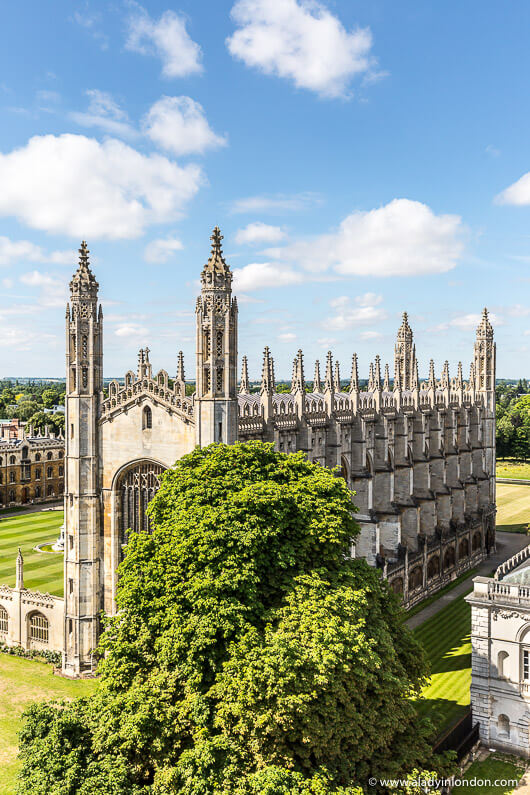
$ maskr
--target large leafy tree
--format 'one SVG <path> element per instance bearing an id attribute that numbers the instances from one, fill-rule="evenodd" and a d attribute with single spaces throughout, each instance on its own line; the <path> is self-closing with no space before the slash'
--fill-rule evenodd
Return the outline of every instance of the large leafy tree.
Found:
<path id="1" fill-rule="evenodd" d="M 355 793 L 369 775 L 394 776 L 428 759 L 427 729 L 419 722 L 410 696 L 419 693 L 426 669 L 421 648 L 403 624 L 401 607 L 377 571 L 350 556 L 350 542 L 359 534 L 350 494 L 344 482 L 328 469 L 310 463 L 302 454 L 284 455 L 257 441 L 244 444 L 211 446 L 188 455 L 162 477 L 161 488 L 149 507 L 153 533 L 132 534 L 119 574 L 118 615 L 108 621 L 101 645 L 100 684 L 95 697 L 70 704 L 40 705 L 29 710 L 21 737 L 22 777 L 19 793 L 178 793 L 186 795 L 218 795 Z"/>

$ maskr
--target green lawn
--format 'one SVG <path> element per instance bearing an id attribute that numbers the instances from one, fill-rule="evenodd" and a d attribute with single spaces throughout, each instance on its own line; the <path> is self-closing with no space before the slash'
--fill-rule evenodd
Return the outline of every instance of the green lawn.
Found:
<path id="1" fill-rule="evenodd" d="M 471 675 L 470 607 L 461 595 L 434 616 L 426 621 L 414 630 L 414 634 L 426 650 L 431 666 L 430 680 L 417 704 L 419 713 L 430 717 L 439 734 L 461 717 L 469 706 Z"/>
<path id="2" fill-rule="evenodd" d="M 482 761 L 473 762 L 461 778 L 467 781 L 477 780 L 502 781 L 514 780 L 519 782 L 524 772 L 524 766 L 520 760 L 497 755 L 493 755 Z M 479 793 L 483 795 L 511 795 L 515 790 L 514 786 L 500 785 L 496 786 L 477 783 L 475 786 L 467 785 L 456 786 L 452 790 L 452 795 L 461 795 L 473 793 Z"/>
<path id="3" fill-rule="evenodd" d="M 523 463 L 519 461 L 515 461 L 514 459 L 498 459 L 496 467 L 496 477 L 503 478 L 526 479 L 530 480 L 530 463 Z"/>
<path id="4" fill-rule="evenodd" d="M 0 517 L 0 584 L 15 585 L 15 559 L 20 545 L 24 559 L 24 580 L 26 588 L 63 596 L 63 555 L 59 553 L 50 554 L 34 551 L 33 547 L 40 543 L 54 542 L 57 538 L 63 519 L 63 511 L 45 511 L 18 516 L 8 517 Z"/>
<path id="5" fill-rule="evenodd" d="M 97 685 L 96 680 L 70 680 L 55 676 L 51 665 L 7 655 L 2 653 L 0 657 L 0 795 L 13 795 L 19 763 L 17 759 L 18 747 L 17 734 L 21 726 L 20 716 L 25 707 L 36 700 L 71 698 L 91 693 Z"/>
<path id="6" fill-rule="evenodd" d="M 496 520 L 497 524 L 497 530 L 511 532 L 526 532 L 526 528 L 530 521 L 530 486 L 518 484 L 497 484 L 497 516 Z"/>

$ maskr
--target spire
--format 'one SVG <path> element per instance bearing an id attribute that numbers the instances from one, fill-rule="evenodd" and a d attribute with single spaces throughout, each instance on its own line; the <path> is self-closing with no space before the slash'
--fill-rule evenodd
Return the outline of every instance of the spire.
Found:
<path id="1" fill-rule="evenodd" d="M 462 389 L 463 385 L 463 377 L 462 362 L 460 361 L 459 360 L 458 365 L 456 381 L 456 388 L 458 389 Z"/>
<path id="2" fill-rule="evenodd" d="M 484 308 L 482 312 L 482 316 L 476 332 L 477 339 L 493 339 L 493 328 L 489 319 L 489 314 L 487 308 Z"/>
<path id="3" fill-rule="evenodd" d="M 350 383 L 349 392 L 356 392 L 359 390 L 358 373 L 358 368 L 357 355 L 355 352 L 352 357 L 352 363 Z"/>
<path id="4" fill-rule="evenodd" d="M 395 380 L 398 376 L 400 389 L 407 390 L 411 390 L 415 366 L 414 364 L 415 352 L 413 344 L 413 334 L 408 319 L 408 314 L 404 312 L 402 318 L 402 324 L 398 330 L 395 348 L 394 373 Z"/>
<path id="5" fill-rule="evenodd" d="M 320 366 L 318 358 L 315 363 L 315 367 L 313 387 L 313 393 L 321 393 L 323 392 L 320 374 Z"/>
<path id="6" fill-rule="evenodd" d="M 21 590 L 24 588 L 24 581 L 23 570 L 24 562 L 20 547 L 19 546 L 16 561 L 16 589 Z"/>
<path id="7" fill-rule="evenodd" d="M 176 380 L 185 383 L 185 375 L 184 364 L 183 351 L 178 351 L 177 367 Z"/>
<path id="8" fill-rule="evenodd" d="M 374 376 L 374 386 L 375 390 L 380 391 L 381 389 L 381 375 L 380 356 L 376 355 L 375 363 Z"/>
<path id="9" fill-rule="evenodd" d="M 75 304 L 81 299 L 87 299 L 93 301 L 97 301 L 98 290 L 99 286 L 90 268 L 89 257 L 89 252 L 86 241 L 82 241 L 79 251 L 79 262 L 78 267 L 70 283 L 71 300 Z"/>
<path id="10" fill-rule="evenodd" d="M 434 365 L 434 361 L 432 358 L 430 361 L 429 373 L 428 386 L 429 389 L 436 390 L 436 382 Z"/>
<path id="11" fill-rule="evenodd" d="M 450 386 L 449 363 L 447 360 L 445 360 L 440 382 L 440 387 L 443 389 L 448 389 Z"/>
<path id="12" fill-rule="evenodd" d="M 342 392 L 341 391 L 340 372 L 340 366 L 338 360 L 335 361 L 334 378 L 334 391 L 338 393 Z"/>
<path id="13" fill-rule="evenodd" d="M 303 354 L 301 349 L 299 349 L 297 355 L 293 363 L 293 370 L 291 390 L 292 393 L 305 391 L 305 385 L 303 361 Z"/>
<path id="14" fill-rule="evenodd" d="M 149 354 L 150 350 L 147 346 L 145 349 L 140 349 L 138 355 L 138 360 L 137 375 L 138 381 L 145 377 L 151 378 L 152 372 L 152 368 L 149 359 Z"/>
<path id="15" fill-rule="evenodd" d="M 248 394 L 250 393 L 248 377 L 248 366 L 247 357 L 243 355 L 242 360 L 242 368 L 240 385 L 239 392 L 241 394 Z"/>
<path id="16" fill-rule="evenodd" d="M 211 254 L 201 274 L 201 280 L 204 287 L 230 287 L 232 279 L 232 273 L 224 258 L 222 248 L 222 243 L 223 237 L 217 225 L 213 230 L 210 240 L 212 241 L 211 248 Z"/>
<path id="17" fill-rule="evenodd" d="M 328 351 L 326 359 L 326 369 L 325 376 L 324 391 L 334 392 L 333 375 L 333 364 L 332 355 L 331 351 Z"/>
<path id="18" fill-rule="evenodd" d="M 389 367 L 388 362 L 385 366 L 384 374 L 383 391 L 388 392 L 390 391 L 390 382 Z"/>
<path id="19" fill-rule="evenodd" d="M 413 363 L 414 361 L 413 374 L 412 382 L 411 386 L 412 390 L 416 390 L 419 389 L 419 378 L 418 363 L 416 358 L 414 355 Z"/>
<path id="20" fill-rule="evenodd" d="M 372 361 L 370 364 L 369 370 L 368 387 L 368 391 L 374 391 L 374 367 Z"/>
<path id="21" fill-rule="evenodd" d="M 264 350 L 261 386 L 261 393 L 265 392 L 271 394 L 274 390 L 274 386 L 273 363 L 268 346 L 266 346 Z"/>

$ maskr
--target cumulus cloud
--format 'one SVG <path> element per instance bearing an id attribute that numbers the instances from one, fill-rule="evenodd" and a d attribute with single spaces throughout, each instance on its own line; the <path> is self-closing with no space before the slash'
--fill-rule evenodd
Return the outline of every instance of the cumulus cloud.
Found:
<path id="1" fill-rule="evenodd" d="M 21 262 L 45 263 L 60 264 L 73 264 L 76 260 L 76 251 L 60 251 L 46 252 L 39 246 L 25 240 L 14 241 L 4 236 L 0 236 L 0 266 L 9 266 Z"/>
<path id="2" fill-rule="evenodd" d="M 448 324 L 461 330 L 475 330 L 483 318 L 481 313 L 470 313 L 455 317 L 450 320 Z M 502 317 L 496 314 L 490 313 L 489 318 L 492 325 L 496 326 L 505 325 Z"/>
<path id="3" fill-rule="evenodd" d="M 66 134 L 58 136 L 50 135 L 32 137 L 26 146 L 6 154 L 0 154 L 0 216 L 14 216 L 31 228 L 80 237 L 118 239 L 139 237 L 150 224 L 170 222 L 180 217 L 186 203 L 194 197 L 203 182 L 203 175 L 199 166 L 191 164 L 182 167 L 163 156 L 155 154 L 145 155 L 116 139 L 110 139 L 101 143 L 94 139 L 79 135 Z"/>
<path id="4" fill-rule="evenodd" d="M 234 289 L 245 292 L 268 287 L 281 287 L 299 283 L 303 280 L 303 275 L 284 265 L 272 263 L 251 263 L 239 269 L 234 269 Z"/>
<path id="5" fill-rule="evenodd" d="M 46 273 L 36 270 L 20 275 L 20 282 L 29 287 L 40 289 L 39 297 L 38 301 L 39 305 L 46 307 L 55 307 L 64 306 L 67 290 L 67 283 L 62 279 L 58 279 Z"/>
<path id="6" fill-rule="evenodd" d="M 302 267 L 316 272 L 332 268 L 337 274 L 385 277 L 392 276 L 407 276 L 445 272 L 455 267 L 463 252 L 464 244 L 463 239 L 465 230 L 460 217 L 455 215 L 436 215 L 426 204 L 406 199 L 395 199 L 386 205 L 369 211 L 357 211 L 344 218 L 336 232 L 321 235 L 311 240 L 301 241 L 278 251 L 281 258 L 299 262 Z"/>
<path id="7" fill-rule="evenodd" d="M 234 213 L 260 213 L 279 214 L 289 211 L 301 211 L 311 207 L 322 203 L 322 198 L 319 194 L 311 192 L 303 192 L 296 194 L 290 194 L 260 195 L 242 198 L 234 201 L 231 205 L 231 211 Z"/>
<path id="8" fill-rule="evenodd" d="M 154 240 L 149 243 L 144 250 L 144 257 L 145 261 L 154 264 L 158 264 L 167 262 L 173 256 L 176 251 L 182 250 L 183 245 L 179 239 L 175 237 L 168 237 Z"/>
<path id="9" fill-rule="evenodd" d="M 173 97 L 165 96 L 153 104 L 143 120 L 143 129 L 145 133 L 152 141 L 166 150 L 178 155 L 185 155 L 193 153 L 201 153 L 208 149 L 216 148 L 226 145 L 227 141 L 226 137 L 218 135 L 211 129 L 205 116 L 203 107 L 197 102 L 186 96 Z"/>
<path id="10" fill-rule="evenodd" d="M 132 338 L 136 339 L 141 338 L 145 338 L 148 333 L 148 329 L 144 326 L 141 326 L 137 324 L 126 324 L 120 326 L 116 328 L 114 333 L 118 337 Z"/>
<path id="11" fill-rule="evenodd" d="M 238 0 L 232 8 L 231 15 L 238 29 L 227 40 L 227 46 L 232 56 L 268 75 L 274 75 L 291 80 L 297 87 L 311 90 L 324 97 L 337 97 L 347 95 L 349 85 L 353 78 L 361 74 L 368 75 L 374 71 L 375 59 L 371 56 L 372 36 L 368 28 L 348 31 L 337 17 L 332 14 L 325 5 L 315 0 Z"/>
<path id="12" fill-rule="evenodd" d="M 126 49 L 146 55 L 157 56 L 162 62 L 162 75 L 168 78 L 176 78 L 203 72 L 203 67 L 201 62 L 202 54 L 200 46 L 190 38 L 186 28 L 186 19 L 181 15 L 169 10 L 163 13 L 158 20 L 153 20 L 142 7 L 135 5 L 135 9 L 128 21 L 129 28 Z"/>
<path id="13" fill-rule="evenodd" d="M 367 325 L 386 319 L 386 312 L 379 306 L 381 297 L 372 293 L 368 293 L 356 299 L 353 304 L 349 296 L 340 296 L 330 301 L 330 306 L 333 311 L 331 315 L 323 320 L 322 324 L 326 329 L 340 331 L 347 330 L 358 326 Z"/>
<path id="14" fill-rule="evenodd" d="M 277 335 L 277 340 L 284 343 L 291 342 L 295 340 L 296 340 L 296 334 L 291 332 L 285 332 Z"/>
<path id="15" fill-rule="evenodd" d="M 359 337 L 364 341 L 377 340 L 382 338 L 383 334 L 379 332 L 372 330 L 368 330 L 360 332 Z"/>
<path id="16" fill-rule="evenodd" d="M 525 206 L 530 204 L 530 172 L 527 172 L 518 180 L 498 194 L 495 199 L 498 204 L 503 204 L 519 206 Z"/>
<path id="17" fill-rule="evenodd" d="M 286 234 L 282 228 L 278 226 L 268 225 L 262 222 L 255 222 L 249 224 L 244 228 L 237 230 L 235 237 L 235 242 L 240 245 L 245 244 L 270 243 L 279 242 L 285 238 Z"/>
<path id="18" fill-rule="evenodd" d="M 113 135 L 129 138 L 137 137 L 137 132 L 130 123 L 127 113 L 120 107 L 109 93 L 95 89 L 90 89 L 85 92 L 89 99 L 89 105 L 86 112 L 70 112 L 70 118 L 77 124 L 84 127 L 98 127 Z"/>

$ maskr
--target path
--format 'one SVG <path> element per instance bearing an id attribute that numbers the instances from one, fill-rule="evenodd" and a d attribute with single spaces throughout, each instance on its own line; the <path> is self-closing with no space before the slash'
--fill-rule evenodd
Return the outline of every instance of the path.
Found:
<path id="1" fill-rule="evenodd" d="M 471 589 L 473 578 L 477 576 L 491 576 L 493 570 L 521 549 L 530 544 L 530 537 L 524 534 L 516 533 L 496 532 L 496 539 L 497 550 L 478 567 L 478 571 L 471 575 L 454 588 L 443 595 L 406 621 L 407 627 L 414 629 L 428 619 L 435 615 L 456 598 L 466 593 Z"/>
<path id="2" fill-rule="evenodd" d="M 63 501 L 58 502 L 42 503 L 28 506 L 27 508 L 20 508 L 15 511 L 6 512 L 0 511 L 0 519 L 21 516 L 37 512 L 56 510 L 62 510 L 64 506 Z"/>

